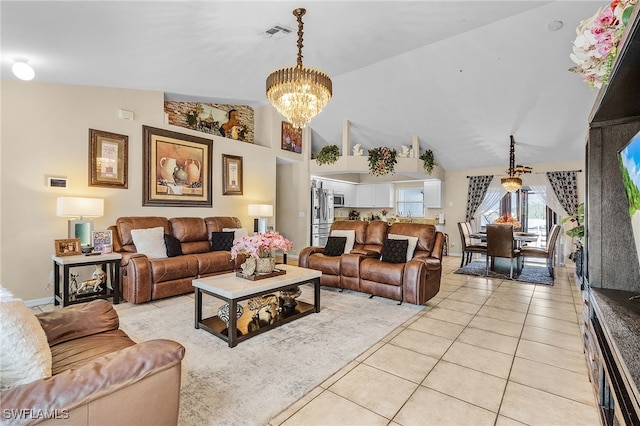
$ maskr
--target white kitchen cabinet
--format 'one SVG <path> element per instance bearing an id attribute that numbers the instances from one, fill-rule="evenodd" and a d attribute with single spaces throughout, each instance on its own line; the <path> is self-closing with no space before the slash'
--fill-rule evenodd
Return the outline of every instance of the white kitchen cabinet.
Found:
<path id="1" fill-rule="evenodd" d="M 442 189 L 442 181 L 438 180 L 431 180 L 427 181 L 424 181 L 424 206 L 427 208 L 442 208 L 442 202 L 443 198 Z"/>
<path id="2" fill-rule="evenodd" d="M 357 185 L 356 192 L 356 207 L 365 208 L 392 208 L 394 205 L 394 195 L 393 184 L 388 184 L 363 184 Z"/>

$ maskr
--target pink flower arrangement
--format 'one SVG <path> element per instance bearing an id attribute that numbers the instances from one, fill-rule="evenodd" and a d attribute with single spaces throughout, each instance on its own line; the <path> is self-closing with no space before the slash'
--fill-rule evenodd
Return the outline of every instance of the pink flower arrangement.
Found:
<path id="1" fill-rule="evenodd" d="M 573 44 L 573 53 L 569 56 L 577 66 L 570 68 L 570 71 L 582 74 L 584 81 L 588 83 L 591 88 L 600 88 L 608 82 L 613 62 L 618 52 L 618 45 L 635 4 L 638 0 L 614 0 L 608 5 L 598 10 L 595 15 L 582 21 L 576 30 L 577 36 Z"/>
<path id="2" fill-rule="evenodd" d="M 513 225 L 515 229 L 516 228 L 519 228 L 522 224 L 510 214 L 506 214 L 501 216 L 492 223 L 499 224 L 504 224 Z"/>
<path id="3" fill-rule="evenodd" d="M 276 232 L 271 231 L 266 233 L 250 236 L 246 236 L 241 239 L 234 241 L 231 251 L 231 256 L 233 260 L 240 254 L 248 255 L 257 258 L 261 258 L 272 257 L 272 250 L 283 250 L 286 254 L 290 248 L 291 250 L 293 246 L 291 241 L 285 238 Z"/>

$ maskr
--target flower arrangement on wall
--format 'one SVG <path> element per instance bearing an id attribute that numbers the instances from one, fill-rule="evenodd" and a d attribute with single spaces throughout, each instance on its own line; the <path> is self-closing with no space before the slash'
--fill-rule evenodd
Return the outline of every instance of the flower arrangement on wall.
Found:
<path id="1" fill-rule="evenodd" d="M 386 147 L 381 147 L 368 150 L 369 174 L 376 176 L 382 176 L 390 173 L 394 173 L 395 164 L 397 164 L 397 150 Z"/>
<path id="2" fill-rule="evenodd" d="M 582 21 L 576 29 L 577 36 L 573 44 L 573 53 L 569 56 L 576 65 L 568 70 L 582 74 L 584 81 L 588 83 L 591 88 L 600 88 L 609 81 L 612 65 L 618 53 L 618 44 L 631 15 L 637 0 L 613 0 L 610 4 L 598 10 L 593 16 Z"/>
<path id="3" fill-rule="evenodd" d="M 276 232 L 272 231 L 266 233 L 250 236 L 246 236 L 241 239 L 234 241 L 231 251 L 231 256 L 233 260 L 240 254 L 244 254 L 256 258 L 263 258 L 272 257 L 273 251 L 276 250 L 282 250 L 286 253 L 293 248 L 293 243 Z"/>

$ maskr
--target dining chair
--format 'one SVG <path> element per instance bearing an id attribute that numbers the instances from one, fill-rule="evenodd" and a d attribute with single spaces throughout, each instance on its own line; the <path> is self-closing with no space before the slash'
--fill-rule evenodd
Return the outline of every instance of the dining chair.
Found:
<path id="1" fill-rule="evenodd" d="M 493 259 L 495 257 L 507 258 L 511 259 L 510 270 L 509 278 L 513 278 L 513 270 L 514 260 L 517 260 L 521 253 L 519 249 L 515 248 L 513 234 L 513 226 L 509 225 L 495 224 L 489 224 L 486 226 L 487 240 L 486 273 L 487 276 L 489 272 L 489 258 Z"/>
<path id="2" fill-rule="evenodd" d="M 469 222 L 458 222 L 458 226 L 461 238 L 462 246 L 462 256 L 460 268 L 466 264 L 470 263 L 471 259 L 473 253 L 479 253 L 486 254 L 487 248 L 486 244 L 480 243 L 473 243 L 471 237 L 471 226 Z"/>
<path id="3" fill-rule="evenodd" d="M 544 258 L 546 261 L 550 276 L 554 278 L 553 265 L 553 256 L 556 243 L 562 227 L 556 224 L 552 226 L 547 240 L 547 244 L 545 248 L 535 247 L 530 247 L 526 246 L 521 248 L 522 256 L 526 259 L 527 257 L 534 258 Z"/>

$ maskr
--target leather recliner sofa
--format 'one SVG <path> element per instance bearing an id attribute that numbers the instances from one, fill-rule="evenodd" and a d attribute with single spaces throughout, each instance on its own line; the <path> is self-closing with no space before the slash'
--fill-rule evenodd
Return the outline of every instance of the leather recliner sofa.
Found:
<path id="1" fill-rule="evenodd" d="M 109 228 L 113 235 L 113 250 L 123 256 L 121 263 L 122 271 L 122 296 L 126 301 L 137 304 L 177 295 L 193 292 L 192 279 L 231 272 L 245 260 L 240 255 L 236 260 L 232 260 L 230 251 L 211 251 L 211 232 L 221 232 L 225 228 L 242 228 L 239 219 L 235 217 L 181 217 L 168 219 L 164 217 L 122 217 L 116 220 L 116 225 Z M 183 255 L 173 257 L 152 259 L 143 254 L 137 252 L 131 233 L 132 229 L 163 227 L 165 233 L 179 239 Z"/>
<path id="2" fill-rule="evenodd" d="M 299 266 L 322 271 L 321 285 L 353 290 L 413 304 L 424 304 L 438 293 L 442 271 L 442 260 L 444 244 L 444 235 L 436 230 L 434 225 L 411 223 L 395 223 L 390 226 L 384 221 L 373 221 L 369 223 L 362 221 L 337 221 L 332 224 L 331 230 L 353 230 L 355 234 L 354 246 L 352 250 L 339 256 L 325 256 L 323 247 L 314 246 L 305 248 L 300 252 L 298 260 Z M 411 259 L 404 263 L 393 263 L 385 262 L 380 259 L 382 247 L 389 234 L 418 238 L 417 243 Z"/>
<path id="3" fill-rule="evenodd" d="M 46 335 L 52 357 L 52 376 L 16 386 L 0 393 L 0 404 L 6 424 L 30 425 L 34 424 L 55 426 L 61 424 L 86 425 L 176 425 L 178 420 L 181 379 L 181 365 L 186 349 L 177 342 L 161 339 L 137 343 L 130 339 L 125 332 L 119 329 L 119 318 L 114 308 L 106 300 L 96 300 L 85 304 L 75 305 L 36 315 Z M 7 351 L 13 348 L 2 348 Z"/>

